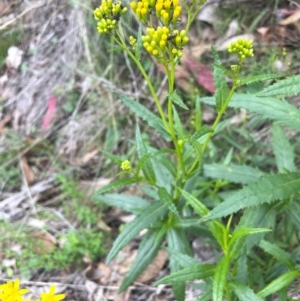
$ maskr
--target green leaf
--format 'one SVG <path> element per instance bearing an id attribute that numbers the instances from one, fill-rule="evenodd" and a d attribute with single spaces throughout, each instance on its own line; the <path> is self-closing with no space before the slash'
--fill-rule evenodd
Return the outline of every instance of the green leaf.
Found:
<path id="1" fill-rule="evenodd" d="M 125 211 L 130 212 L 134 214 L 137 214 L 141 212 L 145 207 L 149 206 L 149 202 L 139 197 L 131 195 L 123 194 L 106 194 L 104 195 L 97 195 L 92 198 L 96 201 L 97 201 L 101 202 L 108 205 L 108 206 L 112 206 L 117 207 Z"/>
<path id="2" fill-rule="evenodd" d="M 295 75 L 297 76 L 292 76 L 285 79 L 277 82 L 272 85 L 269 86 L 259 93 L 256 95 L 261 97 L 284 96 L 288 96 L 295 95 L 299 93 L 300 93 L 300 75 Z"/>
<path id="3" fill-rule="evenodd" d="M 259 97 L 249 94 L 234 94 L 232 98 L 229 103 L 229 106 L 235 108 L 243 108 L 248 110 L 251 112 L 256 113 L 260 115 L 264 118 L 274 120 L 280 123 L 288 126 L 299 131 L 300 127 L 300 110 L 293 106 L 287 102 L 276 98 L 263 98 Z M 200 99 L 200 101 L 211 105 L 215 105 L 215 97 L 205 97 Z"/>
<path id="4" fill-rule="evenodd" d="M 201 264 L 197 265 L 194 265 L 190 267 L 187 267 L 177 272 L 171 274 L 156 282 L 155 285 L 166 284 L 177 282 L 184 282 L 196 280 L 205 279 L 214 275 L 215 267 L 215 265 L 209 264 L 205 264 L 199 265 Z"/>
<path id="5" fill-rule="evenodd" d="M 234 282 L 230 283 L 229 282 L 229 286 L 234 292 L 241 301 L 264 301 L 259 297 L 248 287 L 242 284 L 238 283 L 232 283 Z"/>
<path id="6" fill-rule="evenodd" d="M 176 90 L 175 90 L 171 93 L 169 93 L 167 94 L 168 98 L 169 98 L 176 104 L 182 108 L 186 110 L 190 110 L 189 109 L 184 103 L 181 97 L 178 95 Z"/>
<path id="7" fill-rule="evenodd" d="M 273 281 L 257 294 L 259 297 L 264 298 L 276 292 L 277 292 L 283 288 L 290 285 L 296 278 L 300 276 L 300 275 L 299 271 L 290 271 L 282 275 Z"/>
<path id="8" fill-rule="evenodd" d="M 214 63 L 213 66 L 223 71 L 223 73 L 230 77 L 231 78 L 235 77 L 234 76 L 233 72 L 230 71 L 221 65 Z"/>
<path id="9" fill-rule="evenodd" d="M 225 256 L 218 262 L 217 267 L 216 267 L 214 276 L 213 285 L 213 300 L 216 301 L 223 301 L 223 297 L 225 284 L 227 281 L 227 277 L 229 269 L 230 261 L 229 262 L 229 257 Z"/>
<path id="10" fill-rule="evenodd" d="M 262 74 L 260 75 L 250 76 L 240 81 L 239 86 L 253 84 L 251 83 L 257 82 L 264 81 L 272 79 L 275 79 L 281 77 L 281 75 L 275 74 Z"/>
<path id="11" fill-rule="evenodd" d="M 272 145 L 276 160 L 277 166 L 279 172 L 291 171 L 296 171 L 296 168 L 294 162 L 294 153 L 293 148 L 290 143 L 282 129 L 277 125 L 274 124 L 272 128 Z"/>
<path id="12" fill-rule="evenodd" d="M 181 189 L 178 187 L 182 195 L 186 200 L 188 203 L 195 211 L 201 218 L 209 213 L 209 209 L 196 198 L 186 191 Z"/>
<path id="13" fill-rule="evenodd" d="M 168 247 L 179 252 L 183 254 L 187 254 L 191 256 L 192 254 L 190 243 L 184 230 L 180 229 L 169 228 L 167 234 L 167 241 Z M 176 282 L 176 284 L 172 283 L 172 289 L 175 297 L 177 301 L 184 301 L 185 299 L 185 282 Z M 169 265 L 171 272 L 172 273 L 177 272 L 181 267 L 180 263 L 172 257 L 171 257 L 169 261 Z"/>
<path id="14" fill-rule="evenodd" d="M 145 160 L 144 158 L 143 163 L 141 168 L 142 168 L 145 178 L 151 183 L 155 184 L 156 182 L 156 178 L 153 167 L 151 163 L 151 160 Z M 141 161 L 143 157 L 144 156 L 148 154 L 148 152 L 147 148 L 145 145 L 142 138 L 139 126 L 137 123 L 136 130 L 136 143 L 138 155 Z"/>
<path id="15" fill-rule="evenodd" d="M 121 94 L 118 94 L 118 95 L 125 105 L 131 109 L 134 113 L 145 121 L 159 133 L 165 140 L 170 141 L 171 141 L 171 137 L 170 136 L 166 131 L 164 127 L 163 123 L 156 115 L 151 112 L 145 107 L 136 101 L 129 97 Z"/>
<path id="16" fill-rule="evenodd" d="M 143 47 L 142 36 L 142 28 L 143 27 L 139 26 L 137 38 L 136 48 L 135 50 L 135 54 L 138 60 L 140 59 L 141 53 Z"/>
<path id="17" fill-rule="evenodd" d="M 179 139 L 183 139 L 184 137 L 184 129 L 182 125 L 181 121 L 175 106 L 173 106 L 174 125 L 174 127 Z"/>
<path id="18" fill-rule="evenodd" d="M 197 98 L 195 102 L 195 127 L 196 131 L 200 130 L 202 126 L 202 110 L 199 99 L 199 96 L 197 96 Z"/>
<path id="19" fill-rule="evenodd" d="M 248 207 L 261 205 L 265 203 L 269 203 L 277 200 L 281 200 L 294 194 L 300 191 L 300 173 L 292 173 L 288 174 L 271 175 L 263 177 L 258 181 L 254 183 L 250 184 L 244 188 L 236 192 L 231 194 L 226 200 L 214 208 L 203 220 L 205 221 L 220 218 L 236 212 L 241 209 L 247 208 Z"/>
<path id="20" fill-rule="evenodd" d="M 178 263 L 179 266 L 183 268 L 183 267 L 190 266 L 194 265 L 199 263 L 199 261 L 185 254 L 181 253 L 177 250 L 175 250 L 172 248 L 166 247 L 165 249 L 167 250 L 169 254 L 172 259 L 173 260 Z"/>
<path id="21" fill-rule="evenodd" d="M 173 198 L 172 198 L 164 187 L 160 187 L 158 190 L 158 195 L 160 199 L 168 208 L 172 213 L 176 215 L 178 219 L 181 219 L 181 217 L 178 210 L 173 201 Z"/>
<path id="22" fill-rule="evenodd" d="M 108 152 L 104 150 L 101 150 L 102 153 L 109 158 L 118 165 L 120 166 L 122 164 L 123 160 Z"/>
<path id="23" fill-rule="evenodd" d="M 283 263 L 285 265 L 290 269 L 294 269 L 295 265 L 290 255 L 276 245 L 274 244 L 269 243 L 268 241 L 262 240 L 261 240 L 258 246 L 264 250 L 266 252 L 273 256 L 279 261 Z"/>
<path id="24" fill-rule="evenodd" d="M 153 154 L 149 153 L 147 153 L 141 157 L 138 163 L 136 170 L 136 174 L 138 174 L 139 176 L 140 171 L 144 166 L 145 163 L 152 157 L 153 157 Z"/>
<path id="25" fill-rule="evenodd" d="M 142 181 L 142 178 L 140 177 L 133 177 L 131 178 L 126 178 L 118 180 L 115 181 L 105 186 L 100 189 L 94 194 L 92 198 L 94 199 L 97 196 L 106 192 L 110 190 L 115 189 L 126 186 Z"/>
<path id="26" fill-rule="evenodd" d="M 127 289 L 139 276 L 153 260 L 156 256 L 163 242 L 164 237 L 163 233 L 150 230 L 143 238 L 140 244 L 137 256 L 136 257 L 124 279 L 119 289 L 119 293 L 120 293 Z"/>
<path id="27" fill-rule="evenodd" d="M 216 51 L 212 46 L 212 52 L 214 59 L 214 68 L 213 73 L 215 86 L 216 88 L 215 95 L 217 112 L 220 112 L 223 108 L 229 93 L 229 92 L 224 72 L 220 67 L 216 67 L 215 65 L 222 66 L 222 64 Z"/>
<path id="28" fill-rule="evenodd" d="M 154 202 L 143 210 L 132 222 L 127 225 L 117 238 L 114 243 L 107 257 L 106 264 L 107 264 L 116 256 L 118 252 L 130 242 L 140 231 L 149 227 L 153 223 L 162 217 L 166 214 L 166 209 L 163 203 L 159 202 Z"/>
<path id="29" fill-rule="evenodd" d="M 206 134 L 215 132 L 211 128 L 205 125 L 203 126 L 190 137 L 188 141 L 191 143 L 197 140 L 201 137 L 205 135 Z"/>
<path id="30" fill-rule="evenodd" d="M 264 175 L 264 173 L 256 168 L 244 165 L 237 165 L 232 163 L 228 165 L 214 163 L 212 164 L 203 164 L 203 171 L 205 176 L 208 177 L 225 180 L 235 183 L 248 184 L 254 182 Z"/>
<path id="31" fill-rule="evenodd" d="M 251 235 L 261 233 L 272 231 L 270 229 L 260 228 L 249 228 L 243 227 L 245 228 L 240 228 L 233 233 L 228 245 L 228 248 L 232 246 L 236 241 L 242 237 Z"/>

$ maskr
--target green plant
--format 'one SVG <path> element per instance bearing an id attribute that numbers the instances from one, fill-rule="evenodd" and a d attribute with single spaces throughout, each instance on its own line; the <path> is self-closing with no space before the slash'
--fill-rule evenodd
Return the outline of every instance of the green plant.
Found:
<path id="1" fill-rule="evenodd" d="M 171 274 L 160 280 L 155 284 L 171 284 L 177 301 L 185 300 L 185 286 L 188 281 L 203 279 L 205 291 L 199 300 L 260 300 L 279 293 L 281 300 L 288 300 L 288 288 L 300 274 L 297 258 L 300 248 L 295 246 L 299 238 L 300 210 L 298 203 L 300 195 L 300 172 L 295 165 L 293 147 L 279 124 L 300 131 L 300 111 L 282 98 L 300 93 L 300 75 L 280 80 L 278 74 L 264 74 L 242 78 L 240 72 L 246 57 L 253 57 L 252 41 L 240 39 L 227 47 L 230 53 L 237 54 L 239 60 L 228 69 L 222 64 L 216 51 L 212 48 L 214 60 L 214 78 L 216 89 L 215 96 L 196 99 L 194 128 L 183 128 L 179 110 L 190 110 L 175 89 L 175 67 L 179 62 L 184 47 L 188 42 L 188 31 L 203 1 L 182 2 L 187 16 L 187 22 L 183 31 L 178 28 L 183 25 L 177 22 L 182 9 L 177 0 L 149 0 L 133 1 L 130 5 L 140 24 L 147 27 L 145 36 L 140 27 L 138 37 L 128 37 L 118 21 L 127 10 L 119 2 L 103 1 L 95 11 L 99 34 L 109 33 L 119 47 L 129 55 L 144 77 L 157 108 L 157 115 L 133 99 L 121 94 L 117 95 L 136 115 L 148 123 L 162 138 L 171 143 L 171 147 L 160 149 L 145 144 L 139 126 L 136 126 L 136 139 L 137 158 L 136 162 L 125 161 L 106 151 L 102 152 L 121 168 L 120 178 L 99 190 L 94 196 L 95 201 L 119 207 L 136 215 L 135 219 L 126 226 L 115 241 L 107 258 L 107 263 L 143 229 L 149 229 L 141 242 L 137 256 L 120 287 L 120 292 L 124 291 L 143 271 L 154 258 L 166 240 L 170 257 L 169 264 Z M 273 122 L 272 135 L 272 146 L 277 167 L 277 172 L 262 171 L 251 164 L 235 164 L 232 149 L 217 162 L 207 152 L 209 145 L 213 151 L 216 147 L 212 138 L 217 135 L 222 136 L 224 128 L 229 124 L 229 120 L 221 121 L 229 107 L 243 108 Z M 143 66 L 142 47 L 158 62 L 164 66 L 168 81 L 167 108 L 163 107 Z M 188 235 L 191 231 L 208 238 L 216 245 L 216 263 L 209 264 L 194 260 Z M 123 194 L 106 194 L 110 190 L 130 185 L 136 183 L 144 184 L 145 198 Z M 254 95 L 235 92 L 242 86 L 268 80 L 278 80 L 273 84 Z M 212 126 L 203 125 L 201 121 L 201 103 L 215 106 L 217 115 Z M 226 76 L 232 79 L 231 87 L 227 84 Z M 232 138 L 229 142 L 238 146 Z"/>

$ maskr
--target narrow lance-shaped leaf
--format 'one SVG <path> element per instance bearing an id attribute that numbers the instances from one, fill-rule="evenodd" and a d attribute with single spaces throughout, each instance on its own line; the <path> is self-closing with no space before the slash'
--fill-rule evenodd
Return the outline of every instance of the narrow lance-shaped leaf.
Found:
<path id="1" fill-rule="evenodd" d="M 112 248 L 109 253 L 106 260 L 107 264 L 116 256 L 118 252 L 130 242 L 140 231 L 149 227 L 153 223 L 165 215 L 166 209 L 163 203 L 159 202 L 154 202 L 143 210 L 132 222 L 127 225 L 117 238 L 114 243 Z"/>
<path id="2" fill-rule="evenodd" d="M 145 207 L 149 206 L 149 202 L 139 197 L 133 195 L 123 194 L 103 194 L 105 195 L 100 194 L 93 197 L 93 201 L 101 202 L 109 206 L 114 206 L 123 210 L 131 213 L 136 214 L 140 213 Z"/>
<path id="3" fill-rule="evenodd" d="M 283 288 L 290 285 L 294 280 L 300 276 L 300 272 L 298 271 L 290 271 L 286 273 L 277 278 L 273 281 L 257 294 L 259 297 L 264 298 L 270 295 L 279 291 Z"/>
<path id="4" fill-rule="evenodd" d="M 128 107 L 136 114 L 145 121 L 159 133 L 165 140 L 170 141 L 171 141 L 171 137 L 170 136 L 166 131 L 163 124 L 162 120 L 160 119 L 145 107 L 136 101 L 127 96 L 120 94 L 118 94 L 118 95 L 125 105 Z"/>
<path id="5" fill-rule="evenodd" d="M 264 97 L 277 96 L 288 96 L 295 95 L 300 93 L 300 75 L 295 75 L 297 76 L 292 76 L 287 78 L 283 80 L 281 80 L 269 86 L 259 93 L 256 95 Z"/>
<path id="6" fill-rule="evenodd" d="M 176 206 L 175 205 L 172 198 L 164 187 L 160 187 L 158 190 L 158 196 L 159 196 L 161 201 L 167 206 L 170 211 L 176 215 L 178 219 L 181 219 L 181 217 Z"/>
<path id="7" fill-rule="evenodd" d="M 179 139 L 183 139 L 184 137 L 184 130 L 179 116 L 175 106 L 173 106 L 174 125 L 174 127 Z"/>
<path id="8" fill-rule="evenodd" d="M 94 198 L 98 195 L 102 194 L 110 190 L 115 189 L 126 186 L 142 181 L 142 178 L 140 177 L 131 177 L 133 178 L 128 178 L 117 180 L 103 187 L 96 192 L 93 197 Z"/>
<path id="9" fill-rule="evenodd" d="M 187 267 L 177 272 L 165 277 L 162 279 L 156 282 L 155 285 L 166 284 L 177 282 L 184 282 L 196 280 L 205 279 L 214 275 L 215 269 L 215 265 L 210 264 L 206 264 L 200 265 L 194 265 L 190 267 Z"/>
<path id="10" fill-rule="evenodd" d="M 136 143 L 138 154 L 140 161 L 143 157 L 143 156 L 147 155 L 148 152 L 141 135 L 140 129 L 138 124 L 137 123 L 136 130 Z M 150 182 L 155 184 L 156 180 L 156 178 L 154 170 L 152 165 L 151 160 L 145 160 L 141 168 L 142 168 L 145 178 Z"/>
<path id="11" fill-rule="evenodd" d="M 122 164 L 123 160 L 112 154 L 104 150 L 101 150 L 102 153 L 109 158 L 118 165 L 120 166 Z"/>
<path id="12" fill-rule="evenodd" d="M 263 177 L 258 181 L 249 185 L 242 189 L 236 192 L 231 194 L 226 200 L 214 208 L 203 220 L 205 221 L 223 217 L 236 212 L 241 209 L 247 208 L 248 207 L 261 205 L 265 203 L 273 202 L 277 200 L 281 200 L 294 194 L 300 191 L 300 173 L 292 173 L 288 174 L 283 174 L 267 176 Z"/>
<path id="13" fill-rule="evenodd" d="M 230 287 L 241 301 L 264 301 L 259 297 L 248 287 L 239 283 L 230 283 L 229 285 Z"/>
<path id="14" fill-rule="evenodd" d="M 212 164 L 204 164 L 203 167 L 204 175 L 216 179 L 220 179 L 229 181 L 235 183 L 248 184 L 257 181 L 260 177 L 264 175 L 264 173 L 258 169 L 249 166 L 232 164 L 227 165 L 214 163 Z"/>
<path id="15" fill-rule="evenodd" d="M 217 265 L 214 276 L 213 285 L 213 300 L 216 301 L 223 301 L 223 297 L 225 285 L 227 281 L 227 276 L 229 269 L 229 263 L 230 265 L 229 257 L 225 256 L 224 256 Z"/>
<path id="16" fill-rule="evenodd" d="M 215 65 L 222 66 L 222 64 L 216 51 L 212 46 L 212 51 L 214 58 L 214 64 L 215 64 L 213 72 L 214 79 L 216 90 L 215 94 L 216 104 L 217 111 L 220 112 L 223 108 L 224 106 L 229 93 L 225 75 L 223 70 L 218 67 Z"/>
<path id="17" fill-rule="evenodd" d="M 294 153 L 293 148 L 290 143 L 282 129 L 277 125 L 273 125 L 272 130 L 272 145 L 276 160 L 277 166 L 279 172 L 290 171 L 296 171 L 296 169 L 294 161 Z"/>
<path id="18" fill-rule="evenodd" d="M 122 292 L 132 284 L 146 268 L 153 260 L 156 256 L 160 248 L 163 241 L 164 237 L 163 233 L 150 230 L 143 238 L 140 244 L 137 256 L 136 257 L 124 279 L 119 289 L 119 292 Z"/>
<path id="19" fill-rule="evenodd" d="M 167 96 L 176 104 L 182 108 L 186 110 L 190 110 L 189 109 L 185 104 L 182 99 L 178 94 L 176 90 L 175 89 L 172 93 L 168 93 Z"/>
<path id="20" fill-rule="evenodd" d="M 300 128 L 300 111 L 294 106 L 283 100 L 280 100 L 276 98 L 265 98 L 259 97 L 249 94 L 239 94 L 235 93 L 229 103 L 230 107 L 247 109 L 251 112 L 256 113 L 260 115 L 264 118 L 277 121 L 278 123 L 286 125 L 294 129 L 299 130 Z M 215 105 L 215 97 L 205 97 L 200 99 L 200 101 L 211 105 Z"/>
<path id="21" fill-rule="evenodd" d="M 266 252 L 270 254 L 276 258 L 276 259 L 284 264 L 290 269 L 294 269 L 295 264 L 291 258 L 290 254 L 289 254 L 280 248 L 276 245 L 270 243 L 264 240 L 262 240 L 261 242 L 260 240 L 259 247 L 261 248 Z"/>
<path id="22" fill-rule="evenodd" d="M 239 86 L 252 84 L 252 83 L 274 79 L 281 77 L 281 75 L 277 74 L 262 74 L 260 75 L 250 76 L 246 78 L 241 80 L 239 84 Z"/>
<path id="23" fill-rule="evenodd" d="M 205 135 L 206 134 L 215 132 L 211 128 L 205 125 L 204 125 L 189 138 L 189 142 L 193 142 L 197 140 L 201 137 Z"/>

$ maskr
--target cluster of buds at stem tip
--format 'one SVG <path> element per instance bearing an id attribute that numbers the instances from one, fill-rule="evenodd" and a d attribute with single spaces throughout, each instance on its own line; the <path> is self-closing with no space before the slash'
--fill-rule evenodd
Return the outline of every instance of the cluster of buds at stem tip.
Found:
<path id="1" fill-rule="evenodd" d="M 149 16 L 155 14 L 158 19 L 163 25 L 168 26 L 171 24 L 176 24 L 180 16 L 182 8 L 179 4 L 179 0 L 141 0 L 139 1 L 133 1 L 129 4 L 137 17 L 143 24 L 147 24 Z"/>
<path id="2" fill-rule="evenodd" d="M 254 56 L 253 49 L 253 41 L 251 40 L 244 39 L 240 38 L 235 42 L 231 43 L 228 47 L 229 54 L 230 53 L 234 53 L 238 54 L 240 62 L 240 63 L 243 62 L 246 57 L 252 57 Z"/>
<path id="3" fill-rule="evenodd" d="M 171 30 L 165 26 L 163 27 L 159 27 L 155 30 L 154 28 L 147 28 L 147 35 L 142 36 L 143 45 L 149 54 L 156 56 L 158 60 L 163 62 L 168 60 L 168 55 L 170 60 L 176 58 L 180 58 L 182 55 L 182 51 L 183 47 L 188 43 L 189 39 L 187 36 L 185 29 L 180 31 L 178 30 L 169 31 Z"/>
<path id="4" fill-rule="evenodd" d="M 122 14 L 124 14 L 127 10 L 127 8 L 122 6 L 121 1 L 113 2 L 113 0 L 103 0 L 100 6 L 94 10 L 94 15 L 95 19 L 99 21 L 97 25 L 97 28 L 99 33 L 108 33 L 114 30 L 117 26 L 117 24 Z"/>

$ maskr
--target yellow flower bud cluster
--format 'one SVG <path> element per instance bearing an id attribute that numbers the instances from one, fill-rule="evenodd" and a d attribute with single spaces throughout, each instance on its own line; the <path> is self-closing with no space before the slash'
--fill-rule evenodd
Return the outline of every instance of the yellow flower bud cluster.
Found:
<path id="1" fill-rule="evenodd" d="M 96 20 L 99 20 L 97 27 L 99 33 L 106 33 L 110 32 L 115 29 L 120 18 L 122 14 L 123 14 L 127 11 L 127 7 L 122 7 L 121 1 L 113 2 L 113 0 L 103 0 L 100 6 L 94 10 L 94 16 Z"/>
<path id="2" fill-rule="evenodd" d="M 129 37 L 129 42 L 133 49 L 135 50 L 136 48 L 137 40 L 132 36 Z"/>
<path id="3" fill-rule="evenodd" d="M 138 18 L 143 24 L 147 24 L 147 20 L 149 15 L 155 11 L 157 17 L 163 25 L 167 26 L 172 23 L 175 24 L 180 16 L 182 8 L 179 4 L 179 0 L 145 0 L 135 1 L 135 0 L 130 3 L 132 9 Z"/>
<path id="4" fill-rule="evenodd" d="M 130 171 L 132 170 L 130 161 L 128 160 L 126 160 L 122 162 L 120 167 L 122 167 L 120 168 L 124 171 Z"/>
<path id="5" fill-rule="evenodd" d="M 172 60 L 175 58 L 180 58 L 182 55 L 182 48 L 188 43 L 189 39 L 186 34 L 185 30 L 180 31 L 178 30 L 173 30 L 171 33 L 169 27 L 163 26 L 165 27 L 159 27 L 155 30 L 154 28 L 147 28 L 147 35 L 142 36 L 143 45 L 149 54 L 157 57 L 159 61 L 164 62 L 168 62 L 168 57 L 170 57 L 170 52 L 172 56 Z"/>
<path id="6" fill-rule="evenodd" d="M 235 42 L 231 43 L 228 47 L 228 51 L 231 53 L 236 53 L 239 55 L 240 61 L 243 61 L 246 57 L 250 57 L 254 56 L 253 49 L 253 42 L 254 41 L 241 38 Z"/>

